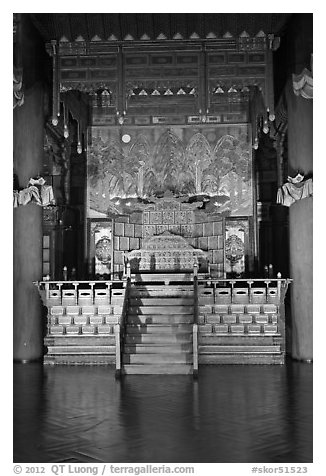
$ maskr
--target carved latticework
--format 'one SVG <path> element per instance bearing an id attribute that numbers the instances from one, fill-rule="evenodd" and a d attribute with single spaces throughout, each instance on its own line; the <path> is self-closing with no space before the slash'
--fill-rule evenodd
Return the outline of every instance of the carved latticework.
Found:
<path id="1" fill-rule="evenodd" d="M 191 204 L 181 202 L 171 197 L 165 197 L 161 199 L 157 199 L 157 202 L 146 207 L 143 212 L 143 237 L 148 238 L 149 236 L 162 234 L 166 231 L 186 237 L 192 236 L 194 228 L 194 210 L 203 202 L 198 202 Z"/>

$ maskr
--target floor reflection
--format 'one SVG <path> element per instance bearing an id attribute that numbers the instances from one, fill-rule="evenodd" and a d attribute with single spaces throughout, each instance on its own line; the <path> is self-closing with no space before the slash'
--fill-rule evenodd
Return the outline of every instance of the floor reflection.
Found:
<path id="1" fill-rule="evenodd" d="M 290 361 L 284 366 L 200 366 L 199 380 L 194 382 L 190 376 L 126 376 L 121 382 L 115 380 L 113 367 L 44 366 L 37 364 L 14 364 L 14 462 L 208 462 L 274 463 L 281 462 L 312 462 L 312 365 Z"/>

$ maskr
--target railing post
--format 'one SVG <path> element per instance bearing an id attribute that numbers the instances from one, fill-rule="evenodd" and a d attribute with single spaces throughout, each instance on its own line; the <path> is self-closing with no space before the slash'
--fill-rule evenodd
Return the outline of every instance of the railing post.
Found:
<path id="1" fill-rule="evenodd" d="M 49 282 L 46 282 L 45 285 L 45 290 L 46 302 L 48 302 L 49 296 L 49 291 L 50 287 Z"/>
<path id="2" fill-rule="evenodd" d="M 198 324 L 194 323 L 196 324 L 193 324 L 193 377 L 196 378 L 198 377 Z"/>
<path id="3" fill-rule="evenodd" d="M 131 277 L 131 272 L 130 263 L 131 262 L 127 261 L 126 266 L 126 273 L 127 279 Z"/>
<path id="4" fill-rule="evenodd" d="M 229 281 L 231 285 L 231 303 L 233 303 L 233 294 L 235 293 L 233 293 L 235 282 L 234 280 L 230 279 Z"/>
<path id="5" fill-rule="evenodd" d="M 128 307 L 128 303 L 130 284 L 130 278 L 127 278 L 127 281 L 123 285 L 125 289 L 124 299 L 123 304 L 121 315 L 119 321 L 119 323 L 115 325 L 116 343 L 116 373 L 115 371 L 116 378 L 120 378 L 122 374 L 122 355 L 124 342 L 123 341 L 125 334 L 125 328 L 126 318 Z"/>
<path id="6" fill-rule="evenodd" d="M 71 283 L 73 284 L 75 291 L 76 295 L 75 296 L 75 305 L 78 305 L 79 295 L 78 297 L 79 282 L 75 282 Z"/>
<path id="7" fill-rule="evenodd" d="M 277 278 L 278 276 L 277 283 L 277 290 L 279 298 L 281 298 L 281 288 L 282 284 L 281 273 L 278 273 Z"/>
<path id="8" fill-rule="evenodd" d="M 111 304 L 111 295 L 112 283 L 111 281 L 109 282 L 105 282 L 106 288 L 106 289 L 108 292 L 108 303 Z"/>
<path id="9" fill-rule="evenodd" d="M 62 304 L 62 287 L 63 283 L 59 282 L 60 283 L 56 283 L 56 285 L 58 288 L 60 295 L 60 304 Z"/>
<path id="10" fill-rule="evenodd" d="M 198 274 L 198 263 L 195 261 L 194 260 L 193 269 L 194 278 L 197 278 Z"/>
<path id="11" fill-rule="evenodd" d="M 91 290 L 92 303 L 93 305 L 95 301 L 94 290 L 95 283 L 93 282 L 89 282 L 89 283 Z"/>
<path id="12" fill-rule="evenodd" d="M 120 324 L 115 324 L 114 327 L 115 338 L 116 356 L 116 365 L 115 376 L 116 378 L 120 378 L 121 374 L 121 352 L 120 333 Z"/>
<path id="13" fill-rule="evenodd" d="M 280 318 L 279 323 L 279 331 L 282 337 L 281 342 L 281 351 L 285 358 L 286 352 L 286 341 L 285 312 L 285 298 L 287 286 L 287 284 L 286 280 L 282 280 L 279 272 L 278 274 L 277 287 L 279 307 L 279 314 Z"/>
<path id="14" fill-rule="evenodd" d="M 247 283 L 249 287 L 248 292 L 248 302 L 251 303 L 252 301 L 251 289 L 252 285 L 255 282 L 252 280 L 247 280 Z"/>
<path id="15" fill-rule="evenodd" d="M 194 265 L 194 313 L 193 336 L 193 377 L 196 378 L 198 377 L 198 281 L 197 274 L 195 274 L 195 263 Z"/>

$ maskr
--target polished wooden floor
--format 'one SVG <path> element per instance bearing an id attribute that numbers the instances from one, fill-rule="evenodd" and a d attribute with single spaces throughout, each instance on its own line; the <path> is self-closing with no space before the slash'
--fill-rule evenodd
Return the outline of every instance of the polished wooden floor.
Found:
<path id="1" fill-rule="evenodd" d="M 145 376 L 127 375 L 120 381 L 115 381 L 113 368 L 104 366 L 43 366 L 39 364 L 14 364 L 14 462 L 81 462 L 187 462 L 191 463 L 312 462 L 312 378 L 313 368 L 311 364 L 290 361 L 285 365 L 242 365 L 200 366 L 198 382 L 186 375 Z"/>

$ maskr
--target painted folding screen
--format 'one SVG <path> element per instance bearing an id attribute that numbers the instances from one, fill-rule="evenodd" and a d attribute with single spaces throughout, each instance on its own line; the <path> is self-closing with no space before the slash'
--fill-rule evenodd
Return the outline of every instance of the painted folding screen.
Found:
<path id="1" fill-rule="evenodd" d="M 203 200 L 205 213 L 220 213 L 224 216 L 253 216 L 252 171 L 252 160 L 249 125 L 236 125 L 149 127 L 92 127 L 89 131 L 87 191 L 87 218 L 103 217 L 113 214 L 123 214 L 141 208 L 143 204 L 151 202 L 151 197 L 159 197 L 168 192 L 177 197 L 183 196 L 193 200 Z"/>

